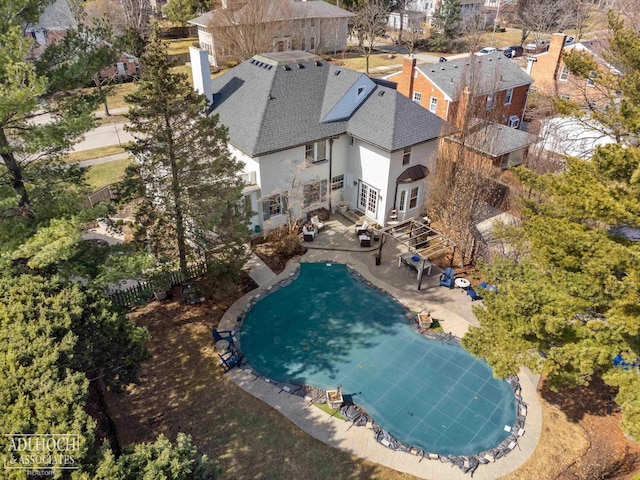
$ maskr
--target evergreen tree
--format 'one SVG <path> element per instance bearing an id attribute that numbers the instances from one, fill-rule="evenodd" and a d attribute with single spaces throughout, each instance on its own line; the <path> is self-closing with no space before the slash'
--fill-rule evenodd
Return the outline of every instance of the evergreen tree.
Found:
<path id="1" fill-rule="evenodd" d="M 137 444 L 124 451 L 122 455 L 116 459 L 111 450 L 105 450 L 95 472 L 93 480 L 130 480 L 144 479 L 201 480 L 215 480 L 220 477 L 221 469 L 217 462 L 210 459 L 205 455 L 198 454 L 197 449 L 191 442 L 191 437 L 179 432 L 174 446 L 163 434 L 159 436 L 155 443 Z"/>
<path id="2" fill-rule="evenodd" d="M 429 42 L 430 48 L 439 51 L 448 51 L 451 47 L 454 40 L 460 36 L 462 30 L 461 21 L 462 23 L 460 0 L 442 0 L 433 16 L 432 27 L 433 34 L 432 34 Z"/>
<path id="3" fill-rule="evenodd" d="M 244 243 L 248 237 L 248 224 L 251 213 L 242 200 L 241 163 L 231 156 L 227 147 L 227 129 L 218 123 L 218 116 L 207 115 L 207 99 L 192 89 L 185 75 L 171 73 L 166 54 L 166 48 L 154 32 L 142 58 L 143 73 L 137 91 L 127 98 L 131 106 L 127 116 L 130 122 L 129 129 L 136 139 L 130 150 L 139 163 L 139 169 L 133 169 L 129 172 L 137 175 L 142 201 L 137 214 L 138 220 L 143 227 L 144 240 L 158 259 L 178 257 L 181 271 L 186 273 L 188 256 L 192 254 L 209 262 L 233 262 L 238 270 L 244 261 Z"/>
<path id="4" fill-rule="evenodd" d="M 63 156 L 83 133 L 92 127 L 96 98 L 90 96 L 59 94 L 60 90 L 37 72 L 34 64 L 27 59 L 32 42 L 23 34 L 24 24 L 36 22 L 41 11 L 48 2 L 40 0 L 18 0 L 14 2 L 0 2 L 0 59 L 0 189 L 0 250 L 13 249 L 32 233 L 39 224 L 79 208 L 85 188 L 83 181 L 83 169 L 63 166 L 62 161 Z M 85 85 L 76 83 L 64 85 L 65 90 Z"/>
<path id="5" fill-rule="evenodd" d="M 640 406 L 637 401 L 638 370 L 619 371 L 612 361 L 619 354 L 630 364 L 640 355 L 640 244 L 625 238 L 619 231 L 620 225 L 640 228 L 640 149 L 636 143 L 640 129 L 636 118 L 640 103 L 637 87 L 640 69 L 637 53 L 640 49 L 640 39 L 614 15 L 609 18 L 613 34 L 611 55 L 617 57 L 625 70 L 625 77 L 601 80 L 619 82 L 620 98 L 602 107 L 611 114 L 602 121 L 620 133 L 618 143 L 598 148 L 589 161 L 568 157 L 565 170 L 559 174 L 538 175 L 524 169 L 513 170 L 519 178 L 538 193 L 536 201 L 525 199 L 522 228 L 504 230 L 510 238 L 519 238 L 519 244 L 525 248 L 525 255 L 518 261 L 497 261 L 483 269 L 488 280 L 499 284 L 499 295 L 487 294 L 484 308 L 475 309 L 481 326 L 470 330 L 462 342 L 472 353 L 487 360 L 499 376 L 516 373 L 521 364 L 547 374 L 553 389 L 587 383 L 592 375 L 602 375 L 606 382 L 619 388 L 617 401 L 621 405 L 624 419 L 621 426 L 629 433 L 640 439 Z M 576 62 L 573 67 L 576 74 L 584 63 Z"/>
<path id="6" fill-rule="evenodd" d="M 132 325 L 123 315 L 110 313 L 111 306 L 103 298 L 84 291 L 77 285 L 66 285 L 55 278 L 48 279 L 37 275 L 24 275 L 10 276 L 6 271 L 0 284 L 0 361 L 3 373 L 0 379 L 0 427 L 4 433 L 78 434 L 80 439 L 79 450 L 74 452 L 74 460 L 81 468 L 90 463 L 93 449 L 93 433 L 95 422 L 84 409 L 86 400 L 89 378 L 102 378 L 110 386 L 116 388 L 136 380 L 141 361 L 146 357 L 145 344 L 148 338 L 146 330 Z M 0 438 L 3 451 L 6 451 L 7 436 Z M 26 470 L 18 471 L 26 476 Z"/>

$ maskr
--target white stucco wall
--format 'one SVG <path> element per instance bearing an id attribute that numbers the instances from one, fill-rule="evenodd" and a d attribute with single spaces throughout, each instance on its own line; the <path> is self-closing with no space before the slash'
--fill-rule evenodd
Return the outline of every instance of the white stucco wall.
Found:
<path id="1" fill-rule="evenodd" d="M 436 164 L 437 146 L 437 139 L 423 144 L 416 145 L 412 147 L 410 164 L 402 165 L 403 155 L 403 151 L 393 152 L 392 156 L 389 176 L 390 180 L 389 185 L 389 190 L 387 195 L 390 200 L 389 205 L 389 210 L 395 207 L 399 210 L 400 204 L 401 191 L 405 190 L 406 203 L 404 212 L 398 211 L 399 220 L 403 220 L 419 216 L 423 213 L 427 196 L 429 192 L 428 187 L 430 180 L 434 173 Z M 410 183 L 403 183 L 398 185 L 396 191 L 396 180 L 400 174 L 410 167 L 416 165 L 424 165 L 428 170 L 427 178 Z M 416 207 L 412 209 L 408 208 L 409 196 L 411 189 L 419 185 L 419 195 Z M 395 194 L 395 202 L 392 201 Z"/>

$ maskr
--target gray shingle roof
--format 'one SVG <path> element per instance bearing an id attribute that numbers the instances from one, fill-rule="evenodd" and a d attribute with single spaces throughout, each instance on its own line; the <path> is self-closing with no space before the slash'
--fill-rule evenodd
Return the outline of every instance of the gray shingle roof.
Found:
<path id="1" fill-rule="evenodd" d="M 526 132 L 495 123 L 478 121 L 477 124 L 471 127 L 465 138 L 465 144 L 477 151 L 494 157 L 498 157 L 518 150 L 527 146 L 531 145 L 537 141 L 537 137 Z M 458 141 L 454 135 L 451 140 Z"/>
<path id="2" fill-rule="evenodd" d="M 76 29 L 77 27 L 77 23 L 71 11 L 67 0 L 56 0 L 54 3 L 50 4 L 45 7 L 36 24 L 29 27 L 27 30 L 32 31 L 32 30 L 43 29 L 49 31 L 62 31 Z"/>
<path id="3" fill-rule="evenodd" d="M 281 4 L 277 4 L 278 11 L 272 13 L 272 20 L 296 20 L 312 18 L 343 18 L 354 17 L 353 13 L 320 0 L 312 0 L 303 2 L 291 0 L 280 0 L 288 4 L 283 9 Z M 219 25 L 228 24 L 229 17 L 223 13 L 225 13 L 224 9 L 218 8 L 191 20 L 188 23 L 207 27 L 217 22 Z M 239 9 L 237 18 L 243 18 L 242 10 L 250 7 L 246 6 Z M 247 16 L 253 19 L 253 14 Z"/>
<path id="4" fill-rule="evenodd" d="M 285 149 L 348 132 L 354 136 L 390 151 L 431 140 L 439 135 L 442 121 L 430 112 L 388 87 L 377 86 L 347 120 L 322 123 L 323 113 L 329 110 L 363 74 L 331 65 L 312 54 L 304 52 L 283 52 L 258 55 L 211 81 L 214 96 L 212 113 L 220 115 L 220 121 L 229 128 L 230 143 L 252 157 Z M 340 69 L 339 76 L 333 73 Z"/>
<path id="5" fill-rule="evenodd" d="M 477 95 L 516 87 L 533 83 L 533 79 L 500 52 L 482 56 L 474 56 L 458 60 L 415 67 L 426 76 L 454 102 L 458 99 L 460 93 L 468 84 Z"/>

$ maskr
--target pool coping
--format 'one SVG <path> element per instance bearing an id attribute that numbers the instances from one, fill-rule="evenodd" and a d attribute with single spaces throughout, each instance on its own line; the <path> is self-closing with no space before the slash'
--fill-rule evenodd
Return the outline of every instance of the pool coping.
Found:
<path id="1" fill-rule="evenodd" d="M 353 428 L 353 423 L 330 416 L 313 406 L 313 399 L 295 394 L 295 386 L 276 382 L 258 374 L 250 368 L 230 370 L 228 377 L 240 387 L 279 411 L 302 429 L 324 443 L 370 461 L 423 478 L 458 479 L 470 477 L 461 470 L 452 468 L 451 456 L 424 457 L 416 455 L 420 450 L 413 448 L 409 452 L 389 449 L 377 441 L 371 422 L 364 427 Z M 533 374 L 523 369 L 520 373 L 520 391 L 526 411 L 526 434 L 515 437 L 516 445 L 509 449 L 508 455 L 486 464 L 481 464 L 474 474 L 477 479 L 495 479 L 516 469 L 526 461 L 533 452 L 540 436 L 541 426 L 541 410 L 536 391 L 537 380 Z M 222 317 L 219 328 L 233 330 L 238 328 L 248 310 L 268 294 L 293 282 L 298 275 L 300 262 L 294 261 L 288 264 L 286 269 L 271 282 L 244 296 L 233 304 Z M 394 294 L 393 287 L 372 275 L 364 264 L 353 258 L 336 259 L 334 254 L 330 259 L 308 259 L 309 263 L 322 263 L 329 262 L 346 264 L 354 277 L 371 287 L 383 291 L 410 312 L 406 302 Z M 516 424 L 521 414 L 521 403 L 516 400 Z M 511 441 L 509 436 L 503 442 Z"/>

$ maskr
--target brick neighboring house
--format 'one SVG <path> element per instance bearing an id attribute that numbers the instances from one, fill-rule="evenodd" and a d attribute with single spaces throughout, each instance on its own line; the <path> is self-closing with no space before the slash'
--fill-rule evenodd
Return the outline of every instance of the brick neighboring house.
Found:
<path id="1" fill-rule="evenodd" d="M 529 89 L 534 80 L 499 51 L 493 55 L 478 56 L 442 63 L 417 66 L 415 58 L 404 57 L 402 71 L 385 78 L 396 83 L 399 92 L 428 109 L 441 118 L 452 123 L 456 115 L 461 92 L 468 86 L 473 94 L 473 107 L 475 116 L 512 127 L 518 128 L 522 120 L 526 106 Z"/>
<path id="2" fill-rule="evenodd" d="M 276 52 L 257 55 L 214 79 L 210 78 L 206 51 L 190 47 L 195 90 L 202 92 L 212 101 L 211 110 L 228 129 L 230 152 L 244 163 L 245 200 L 256 214 L 251 221 L 251 229 L 269 230 L 285 223 L 289 209 L 294 209 L 296 218 L 319 208 L 333 209 L 342 201 L 374 221 L 384 226 L 392 209 L 396 209 L 399 221 L 423 215 L 429 185 L 427 181 L 434 169 L 442 120 L 397 92 L 389 83 L 352 70 L 330 64 L 316 55 L 301 51 Z"/>
<path id="3" fill-rule="evenodd" d="M 271 14 L 272 20 L 262 22 L 269 25 L 273 39 L 267 50 L 277 51 L 301 50 L 318 53 L 345 51 L 347 47 L 347 39 L 349 34 L 348 21 L 355 14 L 320 0 L 281 0 L 277 5 L 278 11 L 274 13 L 265 10 L 264 15 Z M 190 25 L 197 26 L 200 47 L 208 51 L 210 63 L 217 67 L 225 61 L 235 59 L 225 46 L 224 37 L 220 34 L 220 30 L 229 28 L 242 29 L 244 21 L 253 21 L 256 13 L 246 9 L 256 8 L 242 0 L 223 0 L 222 7 L 215 9 L 189 21 Z M 259 34 L 249 30 L 245 35 L 260 43 Z"/>
<path id="4" fill-rule="evenodd" d="M 36 24 L 25 26 L 25 36 L 33 38 L 34 44 L 31 48 L 29 54 L 30 58 L 38 58 L 48 45 L 62 40 L 66 34 L 68 30 L 73 30 L 77 28 L 77 23 L 66 0 L 57 0 L 53 3 L 45 7 Z"/>
<path id="5" fill-rule="evenodd" d="M 510 174 L 504 171 L 512 166 L 526 163 L 529 146 L 536 142 L 536 137 L 519 130 L 526 106 L 529 89 L 534 80 L 500 52 L 491 55 L 475 56 L 454 61 L 416 67 L 416 60 L 412 58 L 403 58 L 403 70 L 386 78 L 391 81 L 397 81 L 399 92 L 428 109 L 449 123 L 452 132 L 443 136 L 439 152 L 443 157 L 455 161 L 461 154 L 470 161 L 488 167 L 485 173 L 498 183 L 511 183 Z"/>
<path id="6" fill-rule="evenodd" d="M 600 73 L 604 72 L 619 75 L 619 71 L 603 59 L 598 53 L 604 47 L 600 40 L 585 41 L 565 46 L 566 35 L 561 33 L 552 34 L 549 51 L 528 57 L 527 62 L 527 71 L 535 81 L 536 90 L 548 96 L 556 96 L 582 104 L 586 107 L 608 102 L 609 98 L 606 93 L 596 87 L 594 83 L 588 79 L 582 78 L 570 73 L 562 58 L 563 52 L 580 51 L 592 56 L 600 68 Z M 593 72 L 594 76 L 599 72 Z"/>

